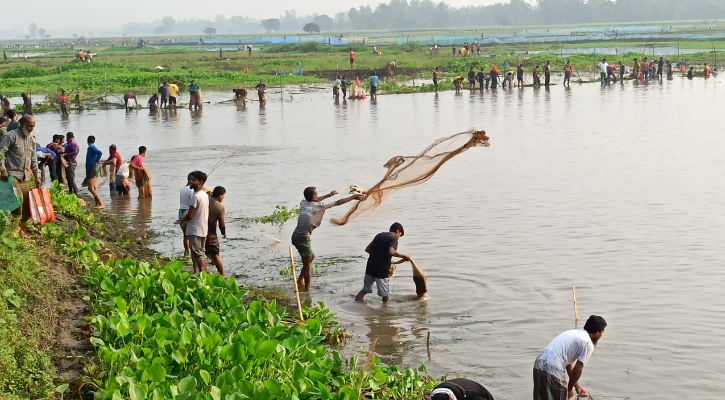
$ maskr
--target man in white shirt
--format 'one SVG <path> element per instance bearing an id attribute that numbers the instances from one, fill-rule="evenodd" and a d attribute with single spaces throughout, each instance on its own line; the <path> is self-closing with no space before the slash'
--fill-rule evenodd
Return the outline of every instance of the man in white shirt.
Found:
<path id="1" fill-rule="evenodd" d="M 180 203 L 178 215 L 178 219 L 182 219 L 189 208 L 189 205 L 193 202 L 194 196 L 194 190 L 190 188 L 190 183 L 192 176 L 190 172 L 187 177 L 187 183 L 180 191 Z M 187 226 L 187 222 L 179 224 L 181 228 L 183 235 L 184 258 L 189 257 L 189 240 L 186 234 Z"/>
<path id="2" fill-rule="evenodd" d="M 302 259 L 303 266 L 297 281 L 297 285 L 300 291 L 309 292 L 311 283 L 311 264 L 315 257 L 311 247 L 311 234 L 313 230 L 320 226 L 326 209 L 344 204 L 352 200 L 359 200 L 363 198 L 363 194 L 357 194 L 332 202 L 322 202 L 328 198 L 337 195 L 338 191 L 333 191 L 326 195 L 318 197 L 317 191 L 315 187 L 307 187 L 303 192 L 305 199 L 301 201 L 297 227 L 294 231 L 291 239 L 292 243 L 298 250 Z"/>
<path id="3" fill-rule="evenodd" d="M 555 338 L 541 353 L 536 359 L 533 371 L 534 385 L 533 400 L 566 400 L 574 396 L 575 392 L 582 397 L 590 397 L 588 392 L 578 383 L 583 371 L 584 366 L 592 354 L 598 341 L 602 336 L 607 325 L 606 321 L 600 316 L 591 315 L 587 321 L 583 329 L 577 329 L 566 331 Z M 567 384 L 567 374 L 569 379 Z"/>
<path id="4" fill-rule="evenodd" d="M 603 87 L 606 84 L 607 80 L 607 70 L 608 64 L 606 63 L 606 59 L 603 59 L 597 66 L 600 72 L 601 83 Z"/>
<path id="5" fill-rule="evenodd" d="M 192 171 L 189 186 L 194 192 L 193 198 L 189 204 L 189 209 L 185 216 L 176 221 L 177 225 L 187 222 L 186 235 L 188 237 L 194 273 L 206 272 L 205 243 L 208 231 L 209 195 L 203 190 L 203 186 L 207 179 L 207 175 L 200 171 Z"/>

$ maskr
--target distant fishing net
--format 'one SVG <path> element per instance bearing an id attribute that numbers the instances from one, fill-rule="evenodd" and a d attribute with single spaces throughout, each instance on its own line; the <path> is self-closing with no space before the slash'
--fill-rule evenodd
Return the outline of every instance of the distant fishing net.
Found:
<path id="1" fill-rule="evenodd" d="M 390 159 L 384 166 L 387 170 L 383 178 L 376 185 L 365 191 L 365 197 L 353 205 L 341 219 L 332 218 L 331 223 L 338 225 L 344 225 L 364 212 L 373 210 L 382 203 L 385 198 L 400 189 L 420 184 L 430 179 L 442 165 L 454 157 L 470 148 L 480 146 L 489 147 L 489 138 L 483 130 L 465 132 L 438 139 L 417 156 L 397 156 Z"/>

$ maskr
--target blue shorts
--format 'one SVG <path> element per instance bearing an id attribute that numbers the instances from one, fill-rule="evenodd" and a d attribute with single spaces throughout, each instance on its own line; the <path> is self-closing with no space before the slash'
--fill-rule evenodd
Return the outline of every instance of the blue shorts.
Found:
<path id="1" fill-rule="evenodd" d="M 365 274 L 364 281 L 364 285 L 362 290 L 366 293 L 372 293 L 372 284 L 376 282 L 377 290 L 377 294 L 381 297 L 385 297 L 389 296 L 389 278 L 383 278 L 385 279 L 378 278 Z"/>

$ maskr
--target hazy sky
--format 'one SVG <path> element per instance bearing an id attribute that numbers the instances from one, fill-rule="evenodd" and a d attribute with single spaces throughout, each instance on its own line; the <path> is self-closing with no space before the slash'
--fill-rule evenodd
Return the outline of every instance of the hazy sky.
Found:
<path id="1" fill-rule="evenodd" d="M 14 12 L 12 17 L 7 16 L 2 19 L 2 29 L 7 30 L 12 29 L 26 31 L 29 24 L 33 22 L 40 28 L 45 28 L 51 35 L 53 30 L 70 30 L 88 28 L 97 31 L 115 29 L 128 22 L 149 22 L 168 15 L 176 19 L 212 19 L 219 14 L 229 17 L 237 15 L 259 18 L 276 18 L 286 10 L 296 9 L 298 15 L 327 14 L 333 17 L 335 13 L 363 5 L 375 6 L 379 3 L 389 1 L 371 0 L 351 0 L 347 1 L 331 0 L 262 0 L 258 1 L 248 0 L 204 0 L 200 1 L 184 0 L 165 1 L 131 0 L 119 1 L 101 0 L 93 2 L 86 0 L 33 0 L 29 3 L 33 11 Z M 474 4 L 479 5 L 493 4 L 498 0 L 447 0 L 446 3 L 456 7 Z"/>

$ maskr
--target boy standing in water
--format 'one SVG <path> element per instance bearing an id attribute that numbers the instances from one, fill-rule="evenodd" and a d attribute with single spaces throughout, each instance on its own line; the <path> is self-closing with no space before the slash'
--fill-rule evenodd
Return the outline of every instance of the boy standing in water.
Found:
<path id="1" fill-rule="evenodd" d="M 391 225 L 389 232 L 383 232 L 376 235 L 372 242 L 366 247 L 365 251 L 369 254 L 364 279 L 364 284 L 362 289 L 355 298 L 355 301 L 362 302 L 365 295 L 372 292 L 372 283 L 376 284 L 378 294 L 384 303 L 388 301 L 389 297 L 389 275 L 391 264 L 391 259 L 393 256 L 401 258 L 406 261 L 410 261 L 410 257 L 397 252 L 398 241 L 404 234 L 403 226 L 400 223 L 396 222 Z"/>
<path id="2" fill-rule="evenodd" d="M 326 210 L 335 206 L 342 205 L 353 200 L 362 200 L 363 194 L 357 194 L 332 202 L 323 202 L 327 199 L 338 194 L 335 190 L 326 195 L 318 197 L 317 191 L 315 187 L 308 187 L 303 191 L 304 199 L 300 204 L 300 212 L 297 225 L 292 235 L 291 242 L 297 249 L 302 259 L 303 266 L 297 281 L 297 285 L 300 291 L 309 292 L 311 283 L 311 264 L 315 257 L 311 247 L 311 234 L 313 230 L 320 226 Z"/>

